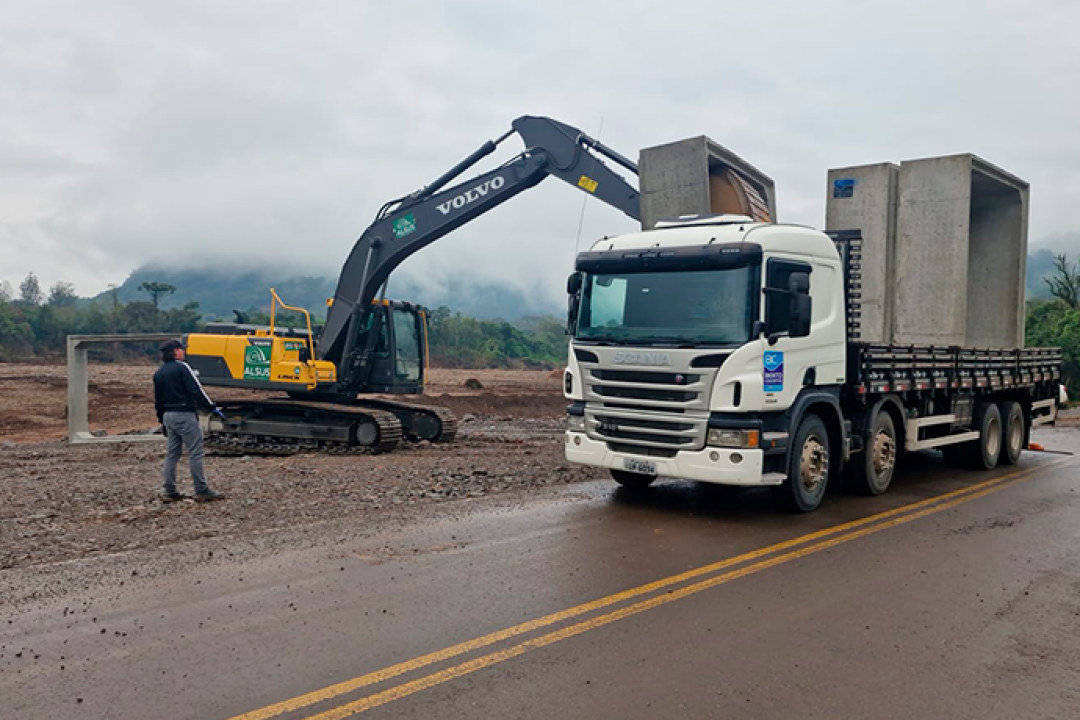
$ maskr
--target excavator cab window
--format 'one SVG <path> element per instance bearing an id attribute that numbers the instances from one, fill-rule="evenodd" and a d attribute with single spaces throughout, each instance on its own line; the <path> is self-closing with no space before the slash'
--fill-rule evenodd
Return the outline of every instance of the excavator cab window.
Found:
<path id="1" fill-rule="evenodd" d="M 403 308 L 393 308 L 392 312 L 396 350 L 395 375 L 398 380 L 416 382 L 421 379 L 422 358 L 418 314 L 414 311 Z"/>
<path id="2" fill-rule="evenodd" d="M 379 357 L 389 357 L 390 353 L 390 349 L 389 329 L 383 313 L 379 313 L 378 328 L 378 335 L 375 347 L 375 354 Z M 373 317 L 377 313 L 372 313 Z"/>
<path id="3" fill-rule="evenodd" d="M 378 334 L 373 351 L 376 356 L 382 358 L 388 358 L 390 355 L 389 346 L 390 348 L 389 330 L 385 320 L 386 314 L 378 308 L 369 314 L 357 335 L 356 346 L 365 348 L 373 323 L 378 325 Z"/>

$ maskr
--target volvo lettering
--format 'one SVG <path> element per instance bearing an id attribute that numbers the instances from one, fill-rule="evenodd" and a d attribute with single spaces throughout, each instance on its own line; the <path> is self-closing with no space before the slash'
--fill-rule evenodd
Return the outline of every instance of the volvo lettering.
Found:
<path id="1" fill-rule="evenodd" d="M 459 209 L 487 195 L 490 190 L 498 190 L 504 186 L 506 182 L 502 176 L 497 176 L 461 194 L 454 197 L 448 201 L 435 206 L 443 215 L 447 215 L 452 209 Z"/>

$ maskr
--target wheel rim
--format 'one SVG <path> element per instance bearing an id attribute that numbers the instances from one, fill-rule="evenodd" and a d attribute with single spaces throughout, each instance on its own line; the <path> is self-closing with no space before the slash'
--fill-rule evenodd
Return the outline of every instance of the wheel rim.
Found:
<path id="1" fill-rule="evenodd" d="M 807 437 L 802 448 L 800 466 L 801 483 L 806 491 L 812 494 L 824 483 L 828 469 L 828 449 L 816 435 L 812 434 Z"/>
<path id="2" fill-rule="evenodd" d="M 874 472 L 877 477 L 883 477 L 888 475 L 894 467 L 896 454 L 896 447 L 894 438 L 886 431 L 882 429 L 877 434 L 875 438 L 873 452 L 873 462 Z"/>
<path id="3" fill-rule="evenodd" d="M 1021 417 L 1015 415 L 1010 422 L 1008 430 L 1008 446 L 1011 451 L 1015 453 L 1019 451 L 1023 443 L 1023 423 Z"/>
<path id="4" fill-rule="evenodd" d="M 991 419 L 987 426 L 985 445 L 988 456 L 992 458 L 997 456 L 1000 451 L 1001 441 L 1000 425 L 997 419 Z"/>

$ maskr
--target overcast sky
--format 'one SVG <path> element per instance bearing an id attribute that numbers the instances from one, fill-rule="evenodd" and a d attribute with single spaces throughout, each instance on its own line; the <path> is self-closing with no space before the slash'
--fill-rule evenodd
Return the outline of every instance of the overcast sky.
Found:
<path id="1" fill-rule="evenodd" d="M 1080 230 L 1080 54 L 1075 37 L 1080 8 L 1076 0 L 935 2 L 609 2 L 250 2 L 70 2 L 0 0 L 0 279 L 16 284 L 31 270 L 47 285 L 71 280 L 81 295 L 95 294 L 149 260 L 188 265 L 261 263 L 335 276 L 356 238 L 383 202 L 423 186 L 522 114 L 549 115 L 586 130 L 633 158 L 640 148 L 703 133 L 753 162 L 776 181 L 780 220 L 822 226 L 827 168 L 972 151 L 1032 183 L 1031 240 Z M 592 200 L 579 241 L 578 228 L 584 195 L 552 178 L 408 260 L 402 271 L 440 283 L 458 275 L 539 287 L 558 298 L 578 244 L 635 228 L 632 220 Z M 522 148 L 513 138 L 486 169 Z"/>

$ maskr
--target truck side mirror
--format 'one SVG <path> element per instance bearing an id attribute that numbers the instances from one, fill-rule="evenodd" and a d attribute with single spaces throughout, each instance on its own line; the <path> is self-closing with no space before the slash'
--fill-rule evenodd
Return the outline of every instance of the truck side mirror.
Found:
<path id="1" fill-rule="evenodd" d="M 809 273 L 796 272 L 791 274 L 789 278 L 790 322 L 790 337 L 804 337 L 809 335 L 812 315 L 812 300 L 809 293 Z"/>
<path id="2" fill-rule="evenodd" d="M 580 305 L 581 290 L 583 282 L 582 273 L 578 272 L 574 272 L 567 278 L 568 309 L 566 331 L 567 334 L 572 336 L 576 333 L 577 318 Z"/>

